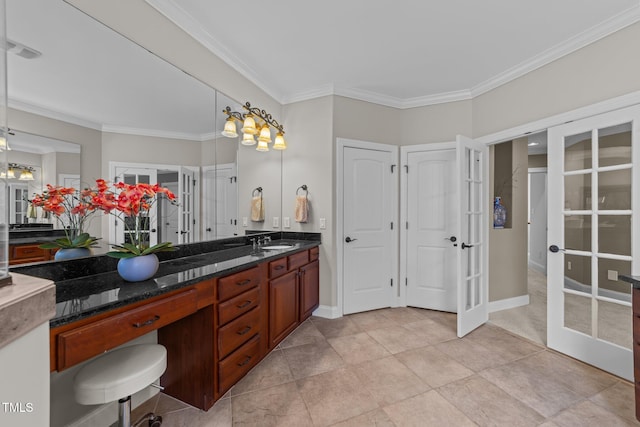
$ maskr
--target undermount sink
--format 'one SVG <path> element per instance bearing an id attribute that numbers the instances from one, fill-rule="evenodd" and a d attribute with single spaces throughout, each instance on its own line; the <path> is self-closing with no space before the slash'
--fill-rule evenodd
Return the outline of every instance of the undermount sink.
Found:
<path id="1" fill-rule="evenodd" d="M 262 249 L 265 250 L 279 250 L 290 249 L 294 247 L 294 245 L 280 244 L 282 245 L 276 245 L 262 246 Z"/>

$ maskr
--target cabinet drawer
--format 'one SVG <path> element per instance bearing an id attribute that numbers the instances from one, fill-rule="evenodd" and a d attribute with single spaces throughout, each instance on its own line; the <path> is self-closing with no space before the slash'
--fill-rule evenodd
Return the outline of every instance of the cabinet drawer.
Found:
<path id="1" fill-rule="evenodd" d="M 309 261 L 313 261 L 318 259 L 319 257 L 319 247 L 314 247 L 309 250 Z"/>
<path id="2" fill-rule="evenodd" d="M 246 291 L 251 288 L 256 287 L 260 282 L 259 269 L 255 267 L 244 271 L 224 277 L 218 280 L 217 292 L 219 301 L 223 301 Z"/>
<path id="3" fill-rule="evenodd" d="M 288 259 L 289 265 L 289 270 L 293 270 L 298 268 L 308 263 L 309 261 L 309 251 L 304 251 L 289 256 Z"/>
<path id="4" fill-rule="evenodd" d="M 222 359 L 246 342 L 260 330 L 260 309 L 256 308 L 246 314 L 222 327 L 218 331 L 218 358 Z"/>
<path id="5" fill-rule="evenodd" d="M 282 257 L 284 258 L 279 259 L 269 262 L 269 274 L 270 278 L 275 278 L 280 276 L 284 274 L 288 271 L 287 264 L 287 257 Z"/>
<path id="6" fill-rule="evenodd" d="M 218 324 L 222 326 L 223 325 L 258 306 L 260 302 L 260 290 L 256 287 L 225 302 L 218 305 Z"/>
<path id="7" fill-rule="evenodd" d="M 640 315 L 640 289 L 633 288 L 632 291 L 632 308 L 634 313 Z"/>
<path id="8" fill-rule="evenodd" d="M 257 335 L 228 357 L 219 363 L 219 385 L 218 390 L 220 395 L 222 395 L 253 367 L 260 360 L 260 336 Z"/>
<path id="9" fill-rule="evenodd" d="M 42 249 L 37 246 L 39 245 L 22 245 L 18 246 L 14 246 L 13 249 L 12 258 L 17 259 L 21 259 L 36 258 L 44 260 L 48 259 L 48 254 L 46 249 Z"/>
<path id="10" fill-rule="evenodd" d="M 196 298 L 197 292 L 194 288 L 185 292 L 159 300 L 126 312 L 62 333 L 58 335 L 58 364 L 57 369 L 61 370 L 81 362 L 118 346 L 133 339 L 164 326 L 195 312 L 197 308 Z"/>

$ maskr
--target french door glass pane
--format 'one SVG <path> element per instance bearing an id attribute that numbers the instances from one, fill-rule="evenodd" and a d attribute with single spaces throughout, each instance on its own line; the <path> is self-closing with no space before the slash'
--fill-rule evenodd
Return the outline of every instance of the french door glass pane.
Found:
<path id="1" fill-rule="evenodd" d="M 599 247 L 597 252 L 602 253 L 631 256 L 631 215 L 598 215 Z"/>
<path id="2" fill-rule="evenodd" d="M 598 173 L 598 209 L 605 210 L 627 210 L 631 209 L 631 169 L 602 172 Z"/>
<path id="3" fill-rule="evenodd" d="M 623 301 L 630 302 L 631 287 L 628 283 L 617 279 L 617 276 L 624 274 L 629 275 L 631 271 L 631 261 L 616 260 L 603 258 L 598 258 L 598 295 Z"/>
<path id="4" fill-rule="evenodd" d="M 605 301 L 598 301 L 598 338 L 631 349 L 633 342 L 633 334 L 632 330 L 633 318 L 632 309 L 630 306 L 626 306 Z"/>
<path id="5" fill-rule="evenodd" d="M 591 176 L 590 172 L 585 174 L 571 175 L 564 177 L 565 203 L 565 210 L 591 210 Z"/>
<path id="6" fill-rule="evenodd" d="M 583 251 L 591 251 L 591 215 L 569 215 L 564 217 L 565 235 L 564 248 Z"/>
<path id="7" fill-rule="evenodd" d="M 564 326 L 573 330 L 587 334 L 592 336 L 592 299 L 590 296 L 586 297 L 567 293 L 565 293 L 564 304 Z"/>
<path id="8" fill-rule="evenodd" d="M 631 163 L 631 152 L 632 142 L 631 123 L 627 123 L 620 125 L 601 129 L 598 131 L 599 137 L 599 147 L 598 152 L 599 166 L 602 167 Z"/>
<path id="9" fill-rule="evenodd" d="M 591 257 L 567 254 L 565 257 L 564 288 L 584 292 L 590 294 L 592 281 L 591 272 Z"/>
<path id="10" fill-rule="evenodd" d="M 592 146 L 591 135 L 591 131 L 566 137 L 565 138 L 565 166 L 564 171 L 570 171 L 589 169 L 592 167 Z"/>

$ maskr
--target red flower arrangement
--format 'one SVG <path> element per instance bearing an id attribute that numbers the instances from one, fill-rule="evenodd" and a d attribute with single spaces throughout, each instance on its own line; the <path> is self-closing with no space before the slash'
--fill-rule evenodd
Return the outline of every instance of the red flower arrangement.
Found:
<path id="1" fill-rule="evenodd" d="M 97 190 L 92 196 L 91 203 L 94 209 L 98 209 L 115 216 L 122 221 L 125 227 L 126 242 L 121 245 L 113 245 L 113 251 L 107 253 L 110 257 L 119 258 L 129 258 L 137 256 L 147 255 L 158 252 L 172 251 L 176 249 L 171 242 L 164 242 L 149 247 L 148 231 L 150 212 L 152 207 L 157 200 L 158 194 L 164 194 L 172 203 L 176 203 L 176 196 L 168 189 L 155 184 L 138 183 L 134 185 L 118 182 L 114 184 L 114 190 L 110 190 L 107 182 L 102 179 L 96 180 Z"/>
<path id="2" fill-rule="evenodd" d="M 97 239 L 84 231 L 86 225 L 91 216 L 97 212 L 96 206 L 92 202 L 97 193 L 95 189 L 87 188 L 79 191 L 72 187 L 53 186 L 47 183 L 47 190 L 40 194 L 35 194 L 31 202 L 32 206 L 41 208 L 57 217 L 64 229 L 66 237 L 39 246 L 44 249 L 63 248 L 88 248 L 95 246 Z"/>

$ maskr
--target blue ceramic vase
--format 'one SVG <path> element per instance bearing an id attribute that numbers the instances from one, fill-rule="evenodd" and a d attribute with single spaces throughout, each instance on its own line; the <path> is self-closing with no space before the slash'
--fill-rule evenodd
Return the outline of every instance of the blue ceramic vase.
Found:
<path id="1" fill-rule="evenodd" d="M 68 260 L 78 258 L 87 257 L 92 255 L 91 248 L 62 248 L 57 250 L 54 256 L 54 260 L 59 261 Z"/>
<path id="2" fill-rule="evenodd" d="M 157 271 L 159 267 L 159 260 L 155 254 L 148 254 L 150 255 L 139 256 L 128 258 L 122 258 L 118 261 L 117 270 L 120 276 L 126 281 L 133 282 L 143 281 L 152 277 Z"/>

